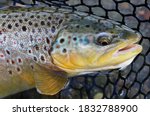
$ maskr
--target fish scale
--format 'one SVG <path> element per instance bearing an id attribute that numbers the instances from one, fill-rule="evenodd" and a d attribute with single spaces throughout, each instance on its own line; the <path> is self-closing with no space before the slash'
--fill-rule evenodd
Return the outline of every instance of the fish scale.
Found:
<path id="1" fill-rule="evenodd" d="M 50 13 L 45 11 L 41 12 L 37 11 L 30 11 L 30 10 L 27 12 L 21 11 L 17 13 L 8 13 L 7 15 L 5 14 L 1 14 L 0 21 L 1 19 L 0 27 L 1 25 L 1 33 L 0 38 L 1 44 L 0 48 L 6 48 L 9 46 L 10 53 L 12 49 L 18 50 L 22 53 L 30 55 L 28 56 L 32 56 L 32 55 L 37 57 L 37 59 L 40 59 L 38 54 L 34 52 L 37 50 L 37 46 L 40 50 L 39 53 L 42 54 L 46 55 L 43 49 L 43 45 L 48 45 L 49 48 L 51 43 L 50 43 L 56 34 L 57 32 L 59 26 L 62 23 L 58 24 L 59 17 L 61 21 L 65 17 L 63 16 L 58 13 Z M 53 31 L 57 31 L 56 32 L 52 32 L 52 30 L 52 27 L 55 26 L 56 30 L 53 30 Z M 46 38 L 48 39 L 49 43 L 45 43 L 47 42 Z M 56 16 L 57 18 L 57 23 L 56 20 Z M 30 48 L 30 52 L 29 50 Z"/>

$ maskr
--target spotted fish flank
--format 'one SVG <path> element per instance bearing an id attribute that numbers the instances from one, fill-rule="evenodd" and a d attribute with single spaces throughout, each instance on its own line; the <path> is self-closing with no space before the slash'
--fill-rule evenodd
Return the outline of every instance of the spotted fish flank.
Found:
<path id="1" fill-rule="evenodd" d="M 141 52 L 142 48 L 140 45 L 134 44 L 140 39 L 140 35 L 136 32 L 126 27 L 114 22 L 90 15 L 82 13 L 77 12 L 73 13 L 72 11 L 62 9 L 52 8 L 12 8 L 0 11 L 0 75 L 0 98 L 17 92 L 36 87 L 39 93 L 48 95 L 52 95 L 58 92 L 66 85 L 67 81 L 70 76 L 102 70 L 112 69 L 125 67 L 131 63 L 135 56 Z"/>

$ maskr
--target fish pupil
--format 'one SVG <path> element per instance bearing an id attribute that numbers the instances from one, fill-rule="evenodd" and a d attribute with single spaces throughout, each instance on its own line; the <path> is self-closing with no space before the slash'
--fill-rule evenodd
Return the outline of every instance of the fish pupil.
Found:
<path id="1" fill-rule="evenodd" d="M 108 37 L 98 37 L 97 41 L 98 45 L 105 46 L 110 44 L 110 39 L 109 41 Z"/>
<path id="2" fill-rule="evenodd" d="M 100 45 L 104 46 L 108 45 L 108 42 L 104 41 L 100 43 L 102 44 Z"/>
<path id="3" fill-rule="evenodd" d="M 60 43 L 65 43 L 63 42 L 65 41 L 63 37 L 61 40 L 60 38 Z"/>

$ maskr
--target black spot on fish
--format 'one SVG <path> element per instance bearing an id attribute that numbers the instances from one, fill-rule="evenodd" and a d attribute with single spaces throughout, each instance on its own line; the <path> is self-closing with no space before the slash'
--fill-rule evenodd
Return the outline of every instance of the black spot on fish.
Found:
<path id="1" fill-rule="evenodd" d="M 30 20 L 28 23 L 31 27 L 32 23 Z"/>
<path id="2" fill-rule="evenodd" d="M 50 26 L 52 24 L 49 22 L 47 22 L 47 25 Z"/>
<path id="3" fill-rule="evenodd" d="M 61 51 L 64 53 L 68 52 L 67 51 L 67 49 L 65 48 Z"/>
<path id="4" fill-rule="evenodd" d="M 17 72 L 20 72 L 21 71 L 20 67 L 18 67 L 16 68 Z"/>
<path id="5" fill-rule="evenodd" d="M 89 25 L 85 25 L 85 27 L 89 28 L 91 26 Z"/>
<path id="6" fill-rule="evenodd" d="M 3 28 L 6 24 L 5 21 L 4 23 L 2 23 Z"/>
<path id="7" fill-rule="evenodd" d="M 29 20 L 26 18 L 23 20 L 27 22 Z"/>
<path id="8" fill-rule="evenodd" d="M 34 46 L 37 51 L 39 50 L 39 46 L 37 45 Z"/>
<path id="9" fill-rule="evenodd" d="M 22 26 L 22 30 L 25 31 L 27 30 L 26 26 Z"/>
<path id="10" fill-rule="evenodd" d="M 13 16 L 16 18 L 19 16 L 17 15 Z"/>
<path id="11" fill-rule="evenodd" d="M 41 21 L 41 25 L 45 25 L 45 22 L 43 21 Z"/>
<path id="12" fill-rule="evenodd" d="M 14 20 L 13 18 L 12 22 L 16 22 L 15 18 Z"/>
<path id="13" fill-rule="evenodd" d="M 6 50 L 6 52 L 9 56 L 10 55 L 10 51 L 8 50 Z"/>
<path id="14" fill-rule="evenodd" d="M 76 25 L 76 28 L 80 28 L 80 26 L 78 25 Z"/>
<path id="15" fill-rule="evenodd" d="M 59 20 L 59 17 L 54 18 L 57 20 Z"/>
<path id="16" fill-rule="evenodd" d="M 20 43 L 20 47 L 23 48 L 24 48 L 24 44 L 22 43 Z"/>
<path id="17" fill-rule="evenodd" d="M 55 26 L 51 26 L 53 27 L 51 29 L 52 33 L 54 33 L 56 29 Z"/>
<path id="18" fill-rule="evenodd" d="M 40 17 L 38 14 L 37 18 L 39 19 Z"/>
<path id="19" fill-rule="evenodd" d="M 35 23 L 34 26 L 37 27 L 38 27 L 38 23 Z"/>
<path id="20" fill-rule="evenodd" d="M 48 17 L 48 20 L 51 20 L 51 17 Z"/>
<path id="21" fill-rule="evenodd" d="M 2 15 L 2 18 L 6 18 L 6 15 Z"/>
<path id="22" fill-rule="evenodd" d="M 8 72 L 11 76 L 12 74 L 12 70 L 8 70 Z"/>
<path id="23" fill-rule="evenodd" d="M 21 19 L 18 20 L 20 21 L 18 22 L 23 23 L 23 20 Z"/>
<path id="24" fill-rule="evenodd" d="M 59 21 L 59 23 L 60 25 L 63 21 L 61 18 Z"/>
<path id="25" fill-rule="evenodd" d="M 43 55 L 42 54 L 40 58 L 41 60 L 42 61 L 43 61 L 44 63 L 45 59 Z"/>
<path id="26" fill-rule="evenodd" d="M 24 17 L 25 15 L 25 13 L 20 14 Z"/>
<path id="27" fill-rule="evenodd" d="M 33 52 L 30 50 L 28 50 L 29 54 L 31 54 Z"/>
<path id="28" fill-rule="evenodd" d="M 34 15 L 31 15 L 30 18 L 34 18 Z"/>
<path id="29" fill-rule="evenodd" d="M 48 37 L 46 37 L 46 43 L 49 44 L 50 44 L 50 41 Z"/>
<path id="30" fill-rule="evenodd" d="M 12 27 L 12 25 L 10 24 L 8 24 L 8 29 L 11 29 Z"/>
<path id="31" fill-rule="evenodd" d="M 14 26 L 19 27 L 19 24 L 17 23 L 14 24 L 16 25 Z"/>
<path id="32" fill-rule="evenodd" d="M 34 55 L 33 60 L 37 62 L 37 56 L 36 58 Z"/>
<path id="33" fill-rule="evenodd" d="M 47 46 L 44 46 L 44 51 L 48 51 Z"/>

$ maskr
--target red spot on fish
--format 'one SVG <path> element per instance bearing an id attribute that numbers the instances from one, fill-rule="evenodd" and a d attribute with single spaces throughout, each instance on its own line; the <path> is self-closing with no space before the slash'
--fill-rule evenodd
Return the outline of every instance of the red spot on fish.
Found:
<path id="1" fill-rule="evenodd" d="M 23 61 L 19 58 L 18 57 L 18 62 L 21 63 Z"/>
<path id="2" fill-rule="evenodd" d="M 68 36 L 68 39 L 71 39 L 71 36 Z"/>
<path id="3" fill-rule="evenodd" d="M 7 58 L 6 62 L 9 63 L 9 60 Z"/>
<path id="4" fill-rule="evenodd" d="M 5 56 L 2 54 L 0 54 L 0 57 L 3 58 Z"/>
<path id="5" fill-rule="evenodd" d="M 29 54 L 30 53 L 33 51 L 29 50 Z"/>
<path id="6" fill-rule="evenodd" d="M 15 61 L 13 60 L 10 61 L 12 62 L 10 63 L 15 64 Z"/>
<path id="7" fill-rule="evenodd" d="M 57 44 L 56 48 L 60 48 L 59 44 L 58 46 Z"/>
<path id="8" fill-rule="evenodd" d="M 6 29 L 2 29 L 3 32 L 6 32 Z"/>
<path id="9" fill-rule="evenodd" d="M 71 43 L 69 39 L 68 44 L 70 44 Z"/>

